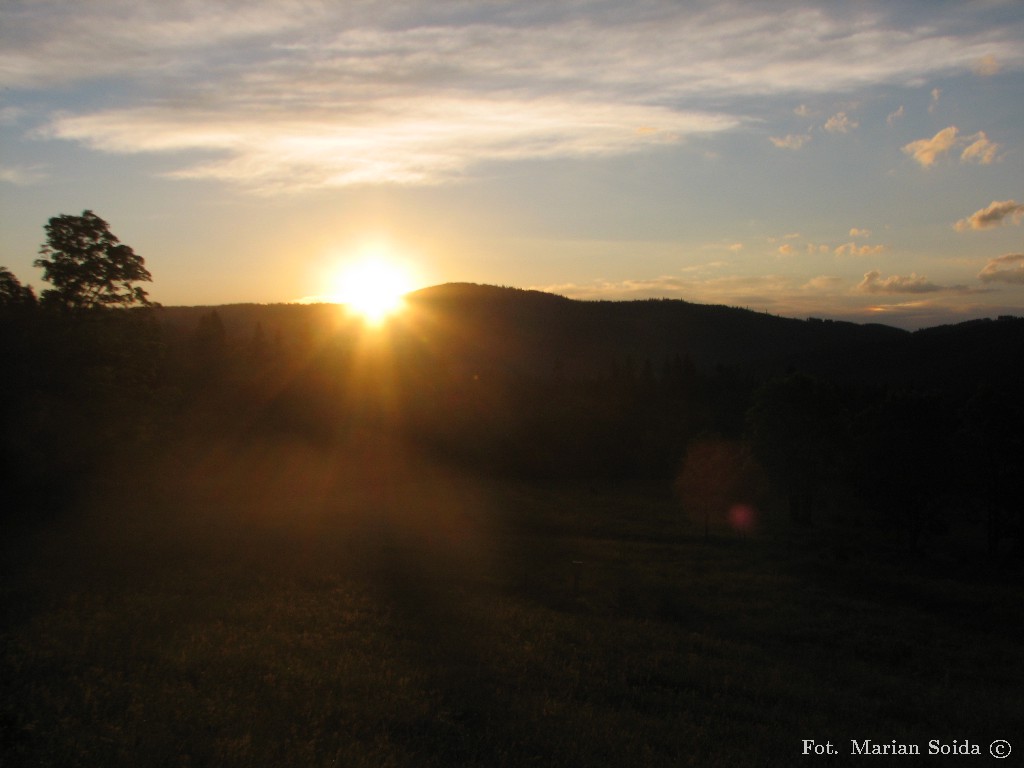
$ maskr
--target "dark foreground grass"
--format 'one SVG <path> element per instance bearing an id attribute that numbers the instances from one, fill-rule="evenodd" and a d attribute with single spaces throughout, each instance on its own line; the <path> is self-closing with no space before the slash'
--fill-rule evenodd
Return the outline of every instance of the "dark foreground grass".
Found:
<path id="1" fill-rule="evenodd" d="M 332 455 L 280 447 L 202 452 L 162 468 L 176 481 L 133 494 L 108 490 L 79 517 L 6 540 L 0 720 L 4 766 L 753 766 L 871 762 L 849 754 L 851 739 L 918 744 L 926 753 L 929 740 L 978 744 L 981 758 L 921 757 L 924 764 L 989 764 L 988 743 L 1007 738 L 1016 751 L 999 765 L 1019 765 L 1024 746 L 1021 588 L 1014 580 L 948 562 L 782 530 L 764 530 L 739 539 L 722 530 L 705 541 L 702 524 L 690 526 L 672 501 L 635 492 L 535 489 L 461 477 L 420 464 L 393 446 Z M 802 739 L 831 742 L 841 754 L 832 758 L 803 757 Z"/>

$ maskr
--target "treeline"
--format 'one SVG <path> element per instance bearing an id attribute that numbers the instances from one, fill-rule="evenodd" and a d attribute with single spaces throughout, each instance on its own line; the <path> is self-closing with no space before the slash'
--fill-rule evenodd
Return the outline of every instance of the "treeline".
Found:
<path id="1" fill-rule="evenodd" d="M 141 256 L 111 233 L 108 223 L 87 209 L 81 216 L 62 215 L 51 218 L 45 227 L 46 239 L 34 263 L 50 286 L 38 297 L 9 270 L 0 266 L 0 354 L 5 366 L 0 382 L 0 397 L 2 482 L 9 516 L 31 517 L 47 510 L 66 508 L 85 482 L 105 472 L 105 464 L 116 461 L 114 449 L 144 442 L 151 431 L 159 389 L 159 331 L 152 318 L 147 292 L 138 284 L 152 280 Z"/>
<path id="2" fill-rule="evenodd" d="M 104 482 L 114 493 L 118 478 L 143 473 L 161 452 L 181 441 L 297 441 L 336 452 L 369 434 L 386 431 L 430 457 L 471 471 L 542 482 L 638 483 L 679 493 L 685 510 L 710 526 L 741 505 L 777 508 L 797 526 L 837 521 L 885 530 L 907 547 L 963 524 L 983 531 L 991 552 L 1020 551 L 1024 484 L 1024 409 L 1019 398 L 1024 353 L 1024 319 L 1002 318 L 910 334 L 879 326 L 788 320 L 737 310 L 675 302 L 580 303 L 538 292 L 450 284 L 409 296 L 406 310 L 383 329 L 370 330 L 335 306 L 253 305 L 198 308 L 151 307 L 132 282 L 149 276 L 136 271 L 133 279 L 111 280 L 121 299 L 65 291 L 39 301 L 6 272 L 0 314 L 3 479 L 10 515 L 72 508 L 82 489 Z"/>
<path id="3" fill-rule="evenodd" d="M 600 316 L 593 306 L 523 291 L 448 287 L 410 298 L 408 310 L 385 331 L 367 332 L 336 307 L 235 307 L 159 310 L 172 370 L 196 407 L 206 399 L 210 423 L 226 419 L 245 434 L 283 435 L 327 444 L 368 428 L 395 431 L 427 453 L 476 471 L 536 481 L 629 482 L 676 490 L 694 515 L 724 518 L 735 501 L 774 506 L 800 526 L 838 520 L 883 529 L 907 547 L 966 523 L 983 531 L 994 553 L 1020 544 L 1024 414 L 1018 398 L 1024 320 L 1007 318 L 909 334 L 887 334 L 887 345 L 869 328 L 869 342 L 812 345 L 804 356 L 790 352 L 726 365 L 693 348 L 655 351 L 591 333 Z M 597 306 L 597 310 L 664 313 L 666 305 L 642 303 Z M 701 331 L 710 338 L 721 330 L 704 318 Z M 587 331 L 578 344 L 575 328 Z"/>

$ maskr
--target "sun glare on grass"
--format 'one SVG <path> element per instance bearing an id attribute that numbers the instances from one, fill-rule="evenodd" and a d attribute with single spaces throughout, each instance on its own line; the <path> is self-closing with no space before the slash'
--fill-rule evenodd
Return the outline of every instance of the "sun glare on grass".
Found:
<path id="1" fill-rule="evenodd" d="M 409 275 L 399 264 L 382 256 L 373 255 L 364 258 L 344 268 L 338 276 L 336 299 L 369 324 L 376 325 L 402 308 L 404 295 L 412 288 Z"/>

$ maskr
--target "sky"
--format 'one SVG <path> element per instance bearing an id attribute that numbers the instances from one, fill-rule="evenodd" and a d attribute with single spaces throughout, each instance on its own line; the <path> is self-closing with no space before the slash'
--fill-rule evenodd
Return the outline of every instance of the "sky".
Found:
<path id="1" fill-rule="evenodd" d="M 336 295 L 350 263 L 374 254 L 402 265 L 413 288 L 452 281 L 542 289 L 578 299 L 674 298 L 743 307 L 790 317 L 829 317 L 915 328 L 1024 311 L 1024 2 L 1004 1 L 685 2 L 678 0 L 511 2 L 484 0 L 182 0 L 2 0 L 0 14 L 0 263 L 38 291 L 47 287 L 34 265 L 49 217 L 92 210 L 144 259 L 153 277 L 149 298 L 170 306 L 284 302 Z"/>

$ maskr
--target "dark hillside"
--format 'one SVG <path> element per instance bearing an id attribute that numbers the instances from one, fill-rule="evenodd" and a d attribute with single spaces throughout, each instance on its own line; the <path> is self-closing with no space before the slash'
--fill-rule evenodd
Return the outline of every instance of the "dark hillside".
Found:
<path id="1" fill-rule="evenodd" d="M 575 301 L 539 292 L 464 284 L 449 284 L 416 292 L 408 297 L 411 305 L 458 318 L 463 326 L 476 328 L 475 335 L 493 345 L 515 342 L 518 351 L 531 357 L 542 372 L 554 365 L 586 375 L 604 376 L 612 363 L 660 366 L 677 355 L 687 356 L 700 371 L 713 371 L 720 366 L 735 366 L 766 372 L 782 372 L 796 363 L 807 364 L 818 358 L 865 356 L 883 346 L 897 344 L 910 335 L 905 331 L 881 325 L 859 325 L 847 322 L 788 319 L 726 306 L 696 304 L 680 300 L 604 301 Z"/>
<path id="2" fill-rule="evenodd" d="M 426 766 L 792 766 L 807 740 L 876 738 L 926 747 L 931 738 L 986 749 L 1019 726 L 1024 558 L 1024 409 L 1019 400 L 1024 321 L 1008 318 L 908 333 L 883 326 L 778 318 L 739 309 L 675 301 L 581 302 L 533 291 L 459 284 L 417 291 L 391 322 L 368 328 L 335 305 L 241 305 L 57 314 L 32 306 L 0 318 L 0 479 L 3 489 L 0 736 L 9 765 Z M 841 755 L 831 765 L 860 765 L 858 755 Z"/>
<path id="3" fill-rule="evenodd" d="M 374 364 L 390 369 L 396 387 L 389 411 L 433 450 L 531 474 L 618 477 L 642 474 L 663 479 L 673 474 L 692 437 L 703 434 L 746 435 L 748 414 L 761 387 L 797 373 L 833 386 L 827 418 L 848 421 L 889 394 L 912 390 L 928 394 L 942 411 L 958 413 L 982 385 L 998 385 L 1001 401 L 1024 373 L 1024 319 L 1006 318 L 939 327 L 913 333 L 882 325 L 778 317 L 743 309 L 673 300 L 577 301 L 537 291 L 454 282 L 417 291 L 406 296 L 407 308 L 385 330 L 386 345 L 364 344 L 360 324 L 335 305 L 241 305 L 159 308 L 156 315 L 163 331 L 168 367 L 189 399 L 202 392 L 213 414 L 256 412 L 249 423 L 283 423 L 324 434 L 336 428 L 335 420 L 353 414 L 351 373 L 372 348 L 391 357 Z M 849 441 L 840 454 L 856 451 Z M 791 407 L 811 407 L 797 399 Z"/>

